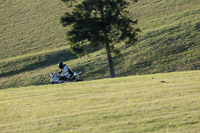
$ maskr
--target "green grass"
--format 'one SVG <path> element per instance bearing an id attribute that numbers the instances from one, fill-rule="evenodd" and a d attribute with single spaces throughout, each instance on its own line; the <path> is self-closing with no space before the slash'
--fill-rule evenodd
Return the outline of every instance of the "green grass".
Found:
<path id="1" fill-rule="evenodd" d="M 96 51 L 89 55 L 79 58 L 69 52 L 65 36 L 65 31 L 68 28 L 63 28 L 59 22 L 59 18 L 67 11 L 72 10 L 59 0 L 44 0 L 40 1 L 30 0 L 26 1 L 20 0 L 14 0 L 10 1 L 0 0 L 0 99 L 0 132 L 6 133 L 11 132 L 15 133 L 28 132 L 45 132 L 52 133 L 56 132 L 93 133 L 111 132 L 116 133 L 164 132 L 197 133 L 200 131 L 200 87 L 199 83 L 200 79 L 200 24 L 199 20 L 200 16 L 200 0 L 142 0 L 135 4 L 129 7 L 133 18 L 139 20 L 138 26 L 141 30 L 138 42 L 133 48 L 124 48 L 119 44 L 124 55 L 121 59 L 114 57 L 116 73 L 119 78 L 107 79 L 109 76 L 105 52 L 103 51 Z M 43 85 L 49 83 L 49 73 L 58 71 L 57 64 L 59 61 L 63 61 L 69 65 L 74 71 L 83 71 L 82 77 L 86 82 L 55 85 Z M 189 72 L 173 72 L 176 71 L 187 71 Z"/>
<path id="2" fill-rule="evenodd" d="M 158 74 L 144 75 L 110 79 L 105 79 L 75 83 L 55 85 L 33 86 L 0 90 L 0 131 L 3 133 L 14 132 L 12 133 L 30 132 L 45 132 L 52 133 L 56 132 L 81 133 L 131 133 L 135 132 L 139 133 L 146 132 L 157 132 L 198 133 L 200 129 L 200 87 L 199 83 L 200 79 L 200 71 L 191 71 L 187 72 L 181 72 Z"/>
<path id="3" fill-rule="evenodd" d="M 59 0 L 45 0 L 41 1 L 29 0 L 25 2 L 21 0 L 6 1 L 0 0 L 0 56 L 0 89 L 6 88 L 44 84 L 49 84 L 49 73 L 59 70 L 56 65 L 59 61 L 63 61 L 69 65 L 74 71 L 83 71 L 82 78 L 85 80 L 99 79 L 109 77 L 107 62 L 104 51 L 97 51 L 80 59 L 77 58 L 68 51 L 68 47 L 65 38 L 65 32 L 68 28 L 63 28 L 59 22 L 59 20 L 63 13 L 72 10 Z M 149 74 L 167 72 L 193 70 L 200 70 L 200 24 L 199 20 L 200 16 L 200 1 L 196 0 L 141 0 L 137 4 L 129 6 L 133 19 L 139 19 L 138 27 L 140 27 L 142 32 L 140 33 L 138 42 L 133 48 L 127 48 L 121 47 L 124 56 L 121 60 L 114 56 L 116 74 L 118 77 L 141 74 Z"/>
<path id="4" fill-rule="evenodd" d="M 1 42 L 0 46 L 1 46 L 0 52 L 1 54 L 0 59 L 11 57 L 19 56 L 24 54 L 28 54 L 49 49 L 52 49 L 64 46 L 65 40 L 64 30 L 59 23 L 59 19 L 60 17 L 66 9 L 61 1 L 57 0 L 45 1 L 41 1 L 29 0 L 27 3 L 22 0 L 18 0 L 8 1 L 1 0 L 0 3 L 1 20 L 0 23 L 1 27 L 0 32 L 2 35 L 0 38 Z"/>

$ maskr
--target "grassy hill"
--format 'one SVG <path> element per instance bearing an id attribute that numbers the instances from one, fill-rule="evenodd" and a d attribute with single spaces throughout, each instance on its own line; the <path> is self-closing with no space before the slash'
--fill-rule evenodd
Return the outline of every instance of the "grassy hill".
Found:
<path id="1" fill-rule="evenodd" d="M 54 85 L 32 86 L 20 88 L 15 88 L 0 90 L 0 129 L 1 133 L 6 133 L 10 132 L 17 133 L 27 132 L 32 133 L 42 132 L 55 133 L 63 132 L 72 133 L 126 133 L 135 133 L 152 132 L 161 133 L 165 132 L 188 133 L 198 133 L 200 130 L 200 99 L 199 95 L 200 93 L 200 71 L 190 71 L 188 72 L 179 72 L 160 74 L 142 75 L 125 77 L 110 79 L 105 79 L 83 82 L 66 84 Z"/>
<path id="2" fill-rule="evenodd" d="M 63 15 L 64 12 L 72 10 L 59 0 L 44 0 L 40 1 L 30 0 L 26 1 L 20 0 L 14 0 L 10 1 L 0 0 L 0 56 L 0 89 L 5 88 L 44 84 L 49 84 L 49 73 L 59 70 L 56 65 L 59 61 L 63 61 L 69 65 L 74 71 L 83 71 L 83 76 L 84 80 L 98 79 L 108 77 L 108 74 L 106 58 L 104 51 L 97 51 L 80 59 L 68 51 L 68 47 L 65 38 L 65 28 L 63 28 L 59 22 L 59 18 Z M 145 74 L 176 71 L 191 70 L 200 70 L 200 24 L 199 20 L 200 16 L 200 1 L 196 0 L 142 0 L 134 5 L 131 5 L 129 9 L 131 12 L 133 18 L 137 18 L 139 21 L 138 27 L 140 27 L 142 32 L 140 34 L 138 43 L 134 47 L 126 49 L 122 47 L 124 55 L 123 59 L 114 58 L 116 72 L 117 76 L 123 76 L 139 74 Z"/>

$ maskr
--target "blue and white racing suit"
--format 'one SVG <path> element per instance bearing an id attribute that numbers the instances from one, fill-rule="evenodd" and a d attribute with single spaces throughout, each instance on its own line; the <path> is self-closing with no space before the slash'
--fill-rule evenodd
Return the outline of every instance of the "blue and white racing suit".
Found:
<path id="1" fill-rule="evenodd" d="M 65 77 L 69 79 L 74 75 L 74 72 L 66 65 L 64 65 L 64 66 L 59 73 L 60 73 L 60 77 Z"/>

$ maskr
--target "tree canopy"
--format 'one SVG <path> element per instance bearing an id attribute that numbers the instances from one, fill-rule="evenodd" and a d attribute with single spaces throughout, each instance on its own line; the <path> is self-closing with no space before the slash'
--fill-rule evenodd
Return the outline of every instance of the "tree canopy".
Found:
<path id="1" fill-rule="evenodd" d="M 93 47 L 100 46 L 106 49 L 107 53 L 108 60 L 110 73 L 111 77 L 115 77 L 114 67 L 111 53 L 120 54 L 120 49 L 116 47 L 116 43 L 117 44 L 123 41 L 128 46 L 133 46 L 137 40 L 137 34 L 140 30 L 138 28 L 134 28 L 134 25 L 137 24 L 137 20 L 134 20 L 131 18 L 127 8 L 129 6 L 129 2 L 125 0 L 83 0 L 82 3 L 78 4 L 74 7 L 72 12 L 66 12 L 61 18 L 61 22 L 64 27 L 70 26 L 70 30 L 67 33 L 67 40 L 72 52 L 80 56 L 84 55 L 89 52 L 89 49 Z"/>

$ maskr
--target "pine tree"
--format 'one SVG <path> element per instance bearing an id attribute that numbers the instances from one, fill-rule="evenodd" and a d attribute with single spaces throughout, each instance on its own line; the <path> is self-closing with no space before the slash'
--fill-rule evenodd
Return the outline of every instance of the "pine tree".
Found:
<path id="1" fill-rule="evenodd" d="M 70 30 L 67 33 L 67 40 L 72 52 L 79 56 L 83 56 L 90 51 L 88 49 L 100 46 L 106 49 L 108 64 L 110 72 L 110 77 L 115 77 L 114 64 L 113 65 L 112 53 L 119 54 L 121 50 L 115 46 L 119 43 L 124 41 L 126 46 L 133 46 L 137 40 L 137 34 L 140 30 L 138 28 L 134 28 L 134 25 L 137 24 L 137 20 L 135 21 L 131 19 L 128 10 L 126 10 L 130 3 L 125 0 L 83 0 L 82 3 L 78 4 L 74 7 L 72 12 L 68 13 L 68 12 L 64 14 L 61 18 L 61 22 L 64 27 L 70 26 Z"/>

